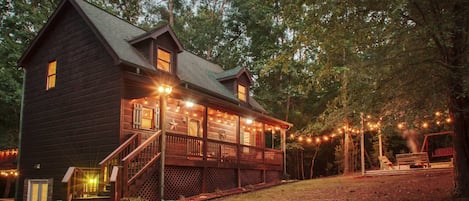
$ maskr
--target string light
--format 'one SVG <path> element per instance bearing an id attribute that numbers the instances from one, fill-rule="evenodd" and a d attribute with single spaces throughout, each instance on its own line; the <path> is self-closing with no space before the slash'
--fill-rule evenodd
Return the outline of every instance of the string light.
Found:
<path id="1" fill-rule="evenodd" d="M 9 177 L 14 177 L 18 176 L 18 174 L 16 170 L 0 170 L 0 176 Z"/>

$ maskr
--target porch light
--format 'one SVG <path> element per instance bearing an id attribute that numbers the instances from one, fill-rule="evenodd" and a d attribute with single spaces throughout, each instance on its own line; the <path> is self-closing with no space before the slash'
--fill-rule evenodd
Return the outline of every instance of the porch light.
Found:
<path id="1" fill-rule="evenodd" d="M 186 107 L 190 108 L 194 106 L 195 105 L 194 102 L 188 101 L 185 102 Z"/>
<path id="2" fill-rule="evenodd" d="M 89 184 L 96 184 L 97 182 L 97 178 L 90 178 L 88 181 Z"/>
<path id="3" fill-rule="evenodd" d="M 167 95 L 170 94 L 171 94 L 172 90 L 172 87 L 165 85 L 161 85 L 158 87 L 158 91 L 160 94 L 164 94 L 163 93 Z"/>

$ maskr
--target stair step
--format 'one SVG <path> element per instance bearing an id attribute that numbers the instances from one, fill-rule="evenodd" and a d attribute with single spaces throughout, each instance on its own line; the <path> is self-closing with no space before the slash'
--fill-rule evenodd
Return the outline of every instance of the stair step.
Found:
<path id="1" fill-rule="evenodd" d="M 72 201 L 108 201 L 110 200 L 110 196 L 98 196 L 96 197 L 80 198 L 73 198 Z"/>

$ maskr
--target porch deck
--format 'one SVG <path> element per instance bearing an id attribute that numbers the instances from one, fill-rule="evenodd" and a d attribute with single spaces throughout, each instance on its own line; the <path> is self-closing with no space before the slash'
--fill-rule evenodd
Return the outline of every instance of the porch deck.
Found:
<path id="1" fill-rule="evenodd" d="M 283 155 L 281 150 L 251 146 L 227 142 L 208 139 L 206 141 L 202 138 L 172 133 L 167 133 L 166 154 L 166 165 L 201 167 L 212 167 L 235 168 L 265 169 L 272 170 L 282 170 Z"/>

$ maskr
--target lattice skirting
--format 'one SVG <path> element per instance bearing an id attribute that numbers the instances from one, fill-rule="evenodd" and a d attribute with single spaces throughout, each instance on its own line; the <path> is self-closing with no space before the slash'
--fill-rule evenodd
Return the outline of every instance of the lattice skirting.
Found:
<path id="1" fill-rule="evenodd" d="M 179 198 L 186 197 L 201 194 L 202 192 L 202 174 L 203 168 L 193 167 L 187 167 L 165 166 L 165 199 L 174 200 L 181 199 Z"/>
<path id="2" fill-rule="evenodd" d="M 264 182 L 269 183 L 277 183 L 281 181 L 282 176 L 282 172 L 280 171 L 266 171 L 266 181 Z"/>
<path id="3" fill-rule="evenodd" d="M 137 192 L 137 197 L 140 197 L 150 201 L 153 200 L 161 200 L 160 197 L 160 189 L 159 180 L 160 168 L 158 168 L 155 172 L 146 179 L 141 187 Z M 160 162 L 156 163 L 157 167 L 160 167 Z M 132 195 L 130 196 L 134 196 L 136 195 Z"/>
<path id="4" fill-rule="evenodd" d="M 165 168 L 165 200 L 177 200 L 183 197 L 187 197 L 197 195 L 202 193 L 202 180 L 203 168 L 199 167 L 189 167 L 167 166 Z M 206 190 L 208 193 L 237 188 L 238 182 L 237 169 L 227 168 L 208 168 L 207 172 Z M 154 174 L 149 176 L 143 184 L 141 188 L 137 191 L 137 195 L 131 195 L 140 197 L 150 201 L 153 200 L 160 200 L 159 185 L 159 171 L 156 171 Z M 245 186 L 258 184 L 264 182 L 263 170 L 255 170 L 241 169 L 239 175 L 241 186 Z M 279 182 L 282 175 L 281 171 L 266 171 L 266 183 Z"/>
<path id="5" fill-rule="evenodd" d="M 240 170 L 241 186 L 244 186 L 258 184 L 263 182 L 263 171 L 261 170 Z"/>
<path id="6" fill-rule="evenodd" d="M 208 168 L 207 173 L 207 182 L 206 186 L 207 192 L 216 192 L 220 190 L 224 190 L 236 188 L 237 186 L 237 178 L 236 169 L 214 168 Z"/>

